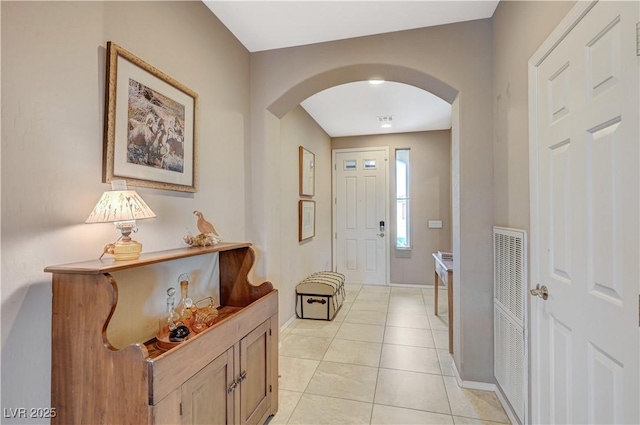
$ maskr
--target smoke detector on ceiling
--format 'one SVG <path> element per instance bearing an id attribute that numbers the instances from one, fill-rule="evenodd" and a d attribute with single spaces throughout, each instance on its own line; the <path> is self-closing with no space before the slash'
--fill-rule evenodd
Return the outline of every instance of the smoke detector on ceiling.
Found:
<path id="1" fill-rule="evenodd" d="M 392 127 L 393 121 L 393 116 L 378 116 L 377 119 L 382 128 L 388 128 Z"/>

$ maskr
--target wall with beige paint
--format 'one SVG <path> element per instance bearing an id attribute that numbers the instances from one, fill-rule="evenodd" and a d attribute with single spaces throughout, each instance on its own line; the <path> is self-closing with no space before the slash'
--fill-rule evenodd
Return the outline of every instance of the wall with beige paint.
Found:
<path id="1" fill-rule="evenodd" d="M 574 5 L 574 1 L 501 1 L 493 15 L 493 89 L 494 137 L 493 147 L 494 161 L 494 221 L 495 225 L 529 230 L 529 167 L 528 88 L 528 60 L 540 45 Z"/>
<path id="2" fill-rule="evenodd" d="M 332 138 L 332 149 L 389 146 L 389 208 L 390 214 L 387 234 L 389 238 L 390 248 L 390 282 L 397 284 L 433 285 L 434 265 L 431 254 L 440 249 L 449 251 L 452 247 L 451 230 L 452 226 L 451 211 L 451 131 L 442 131 L 420 132 L 396 134 Z M 395 227 L 395 149 L 410 148 L 410 212 L 411 244 L 410 257 L 397 255 L 394 242 L 396 236 Z M 443 220 L 443 229 L 428 229 L 428 220 Z"/>
<path id="3" fill-rule="evenodd" d="M 574 5 L 574 1 L 501 1 L 493 15 L 493 92 L 494 138 L 493 145 L 494 167 L 494 225 L 530 230 L 529 156 L 528 97 L 528 60 Z"/>
<path id="4" fill-rule="evenodd" d="M 331 139 L 324 131 L 308 114 L 302 107 L 298 106 L 282 118 L 280 127 L 281 145 L 281 156 L 279 164 L 281 199 L 282 205 L 280 219 L 282 234 L 279 250 L 283 253 L 281 267 L 282 273 L 278 283 L 280 294 L 280 324 L 282 325 L 295 316 L 295 285 L 312 273 L 323 270 L 331 270 L 331 231 L 332 225 L 331 212 Z M 299 196 L 299 146 L 303 146 L 315 154 L 315 175 L 316 181 L 315 194 L 312 198 Z M 301 242 L 298 241 L 298 202 L 301 198 L 315 200 L 316 208 L 315 237 Z"/>
<path id="5" fill-rule="evenodd" d="M 51 276 L 43 272 L 44 266 L 97 258 L 103 246 L 117 237 L 112 224 L 83 224 L 99 196 L 109 185 L 101 183 L 105 58 L 106 41 L 112 40 L 197 92 L 200 96 L 199 143 L 200 188 L 195 194 L 146 189 L 137 190 L 159 218 L 140 222 L 137 238 L 150 251 L 179 247 L 187 230 L 196 231 L 193 209 L 203 211 L 226 240 L 245 240 L 245 147 L 249 126 L 249 53 L 201 2 L 5 2 L 1 2 L 2 60 L 2 339 L 2 408 L 50 407 Z M 184 264 L 178 263 L 161 278 L 162 289 L 175 284 L 180 273 L 186 271 Z M 159 302 L 162 310 L 165 302 L 160 292 Z"/>
<path id="6" fill-rule="evenodd" d="M 461 171 L 452 178 L 452 186 L 458 189 L 458 200 L 452 200 L 454 216 L 452 234 L 456 256 L 454 271 L 458 284 L 454 289 L 454 316 L 456 335 L 460 340 L 454 357 L 463 379 L 493 383 L 493 339 L 491 237 L 491 227 L 493 223 L 493 172 L 491 96 L 491 20 L 479 20 L 469 22 L 256 53 L 251 55 L 251 146 L 256 155 L 251 165 L 252 204 L 248 205 L 249 223 L 276 222 L 280 215 L 280 180 L 269 164 L 276 163 L 281 155 L 278 136 L 279 119 L 309 96 L 323 89 L 344 83 L 375 77 L 411 84 L 432 92 L 449 102 L 457 103 L 455 121 L 460 125 L 452 134 L 452 166 Z M 264 254 L 258 270 L 265 275 L 279 275 L 282 252 L 267 251 L 266 247 L 279 245 L 282 228 L 253 225 L 251 237 Z"/>

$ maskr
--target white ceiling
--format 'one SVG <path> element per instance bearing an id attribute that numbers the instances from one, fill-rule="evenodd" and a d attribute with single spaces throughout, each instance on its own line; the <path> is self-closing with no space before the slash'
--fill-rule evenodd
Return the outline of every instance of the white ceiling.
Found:
<path id="1" fill-rule="evenodd" d="M 311 1 L 307 0 L 267 1 L 211 1 L 203 1 L 250 52 L 255 52 L 316 43 L 492 17 L 499 0 L 445 1 L 416 0 L 412 1 L 374 0 L 344 1 Z M 374 87 L 365 82 L 358 82 L 327 89 L 309 98 L 302 103 L 303 107 L 331 137 L 422 131 L 451 128 L 451 110 L 449 104 L 429 93 L 412 86 L 389 82 Z M 377 120 L 378 116 L 393 116 L 393 128 L 383 130 Z"/>
<path id="2" fill-rule="evenodd" d="M 433 94 L 409 85 L 389 81 L 379 85 L 372 85 L 367 82 L 356 82 L 333 87 L 318 93 L 302 102 L 302 106 L 331 137 L 336 137 L 435 130 L 451 129 L 451 105 Z M 392 117 L 392 128 L 382 128 L 378 117 Z"/>

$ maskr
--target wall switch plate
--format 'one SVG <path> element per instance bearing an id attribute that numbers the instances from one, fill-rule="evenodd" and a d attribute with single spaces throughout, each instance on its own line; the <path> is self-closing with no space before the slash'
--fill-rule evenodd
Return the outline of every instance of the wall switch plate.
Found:
<path id="1" fill-rule="evenodd" d="M 428 227 L 431 228 L 437 228 L 439 229 L 443 227 L 442 221 L 440 220 L 429 220 L 428 223 Z"/>

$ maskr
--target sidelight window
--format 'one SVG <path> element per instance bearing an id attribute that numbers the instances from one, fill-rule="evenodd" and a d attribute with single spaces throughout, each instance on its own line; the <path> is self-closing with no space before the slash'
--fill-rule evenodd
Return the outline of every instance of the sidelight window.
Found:
<path id="1" fill-rule="evenodd" d="M 396 149 L 396 165 L 395 169 L 396 185 L 396 249 L 410 249 L 410 201 L 410 149 Z"/>

